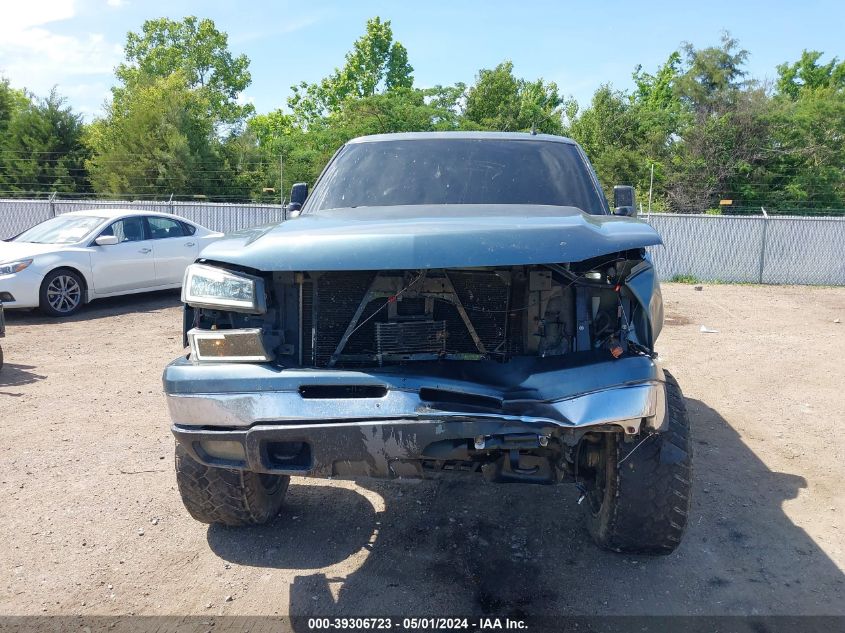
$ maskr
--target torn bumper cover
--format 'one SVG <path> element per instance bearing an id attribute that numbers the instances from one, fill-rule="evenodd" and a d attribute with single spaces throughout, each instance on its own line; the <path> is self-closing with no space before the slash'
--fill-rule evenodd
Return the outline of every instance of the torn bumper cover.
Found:
<path id="1" fill-rule="evenodd" d="M 638 357 L 576 365 L 562 359 L 518 358 L 506 364 L 455 363 L 386 368 L 371 371 L 283 369 L 266 365 L 196 365 L 183 358 L 168 366 L 163 378 L 175 436 L 196 459 L 209 465 L 268 473 L 326 476 L 422 477 L 424 462 L 464 461 L 473 450 L 502 451 L 529 449 L 576 442 L 586 430 L 621 429 L 631 434 L 647 428 L 660 430 L 665 420 L 664 372 L 650 358 Z"/>

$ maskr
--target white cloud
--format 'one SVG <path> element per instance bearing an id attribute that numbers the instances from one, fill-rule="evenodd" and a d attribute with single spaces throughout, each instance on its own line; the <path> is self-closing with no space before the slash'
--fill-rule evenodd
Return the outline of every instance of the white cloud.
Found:
<path id="1" fill-rule="evenodd" d="M 307 28 L 321 21 L 325 14 L 323 13 L 315 13 L 315 14 L 292 18 L 288 19 L 278 26 L 267 29 L 262 29 L 232 34 L 228 40 L 233 44 L 241 44 L 280 35 L 288 35 Z"/>
<path id="2" fill-rule="evenodd" d="M 76 0 L 32 0 L 28 2 L 20 2 L 8 3 L 3 10 L 3 20 L 0 24 L 0 34 L 12 33 L 21 31 L 31 27 L 68 19 L 76 15 Z"/>
<path id="3" fill-rule="evenodd" d="M 251 96 L 244 93 L 240 93 L 236 99 L 236 103 L 241 106 L 249 104 L 255 106 L 255 97 Z"/>
<path id="4" fill-rule="evenodd" d="M 116 8 L 124 7 L 129 4 L 127 0 L 106 0 L 106 4 L 111 7 Z"/>
<path id="5" fill-rule="evenodd" d="M 67 92 L 69 88 L 80 83 L 80 78 L 111 75 L 122 56 L 122 46 L 111 43 L 100 33 L 80 33 L 71 35 L 57 32 L 54 25 L 74 18 L 77 14 L 76 0 L 30 0 L 10 3 L 3 10 L 3 18 L 0 22 L 0 74 L 5 75 L 15 87 L 25 87 L 40 95 L 46 94 L 52 86 L 58 84 L 61 92 Z"/>

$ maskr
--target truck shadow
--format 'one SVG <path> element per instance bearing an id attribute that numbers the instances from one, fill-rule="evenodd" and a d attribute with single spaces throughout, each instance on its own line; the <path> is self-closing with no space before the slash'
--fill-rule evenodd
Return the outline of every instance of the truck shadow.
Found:
<path id="1" fill-rule="evenodd" d="M 312 574 L 296 575 L 290 587 L 289 612 L 290 616 L 373 615 L 493 615 L 531 618 L 540 615 L 691 615 L 842 614 L 845 575 L 823 549 L 784 513 L 784 503 L 795 498 L 808 482 L 799 475 L 771 471 L 741 440 L 729 423 L 705 403 L 688 399 L 693 431 L 696 471 L 691 522 L 682 546 L 668 557 L 626 556 L 598 550 L 584 530 L 575 490 L 568 486 L 509 486 L 455 481 L 423 482 L 416 485 L 362 480 L 358 490 L 322 485 L 292 485 L 284 511 L 272 525 L 246 530 L 208 529 L 210 548 L 224 559 L 241 564 L 291 570 L 315 570 Z M 381 511 L 367 499 L 374 491 L 383 502 Z"/>

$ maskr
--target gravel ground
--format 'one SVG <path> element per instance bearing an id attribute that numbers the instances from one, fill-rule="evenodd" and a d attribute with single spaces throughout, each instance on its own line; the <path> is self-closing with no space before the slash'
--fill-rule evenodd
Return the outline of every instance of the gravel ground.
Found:
<path id="1" fill-rule="evenodd" d="M 181 352 L 179 296 L 169 293 L 97 302 L 74 319 L 58 322 L 32 314 L 9 314 L 5 366 L 0 376 L 0 569 L 0 615 L 101 614 L 456 614 L 845 614 L 845 494 L 845 457 L 842 352 L 845 288 L 707 286 L 699 293 L 690 285 L 665 285 L 667 324 L 658 347 L 665 363 L 680 381 L 688 400 L 696 452 L 693 511 L 685 541 L 674 555 L 657 558 L 618 555 L 597 550 L 584 531 L 571 487 L 504 486 L 438 482 L 405 483 L 320 481 L 294 478 L 282 513 L 271 525 L 237 531 L 194 523 L 180 503 L 173 469 L 173 441 L 159 379 L 163 366 Z M 719 332 L 701 334 L 701 324 Z"/>

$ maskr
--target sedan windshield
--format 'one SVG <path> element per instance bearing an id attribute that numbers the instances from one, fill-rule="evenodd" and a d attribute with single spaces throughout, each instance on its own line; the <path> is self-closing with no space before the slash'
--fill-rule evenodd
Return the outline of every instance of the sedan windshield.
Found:
<path id="1" fill-rule="evenodd" d="M 39 224 L 33 227 L 16 237 L 11 241 L 45 244 L 69 244 L 78 242 L 82 240 L 104 221 L 103 217 L 70 215 L 56 217 Z"/>
<path id="2" fill-rule="evenodd" d="M 606 212 L 587 165 L 574 144 L 540 140 L 435 138 L 427 139 L 373 141 L 348 144 L 327 168 L 308 201 L 305 211 L 371 206 L 464 204 L 511 204 L 571 206 L 593 214 L 602 214 Z"/>

